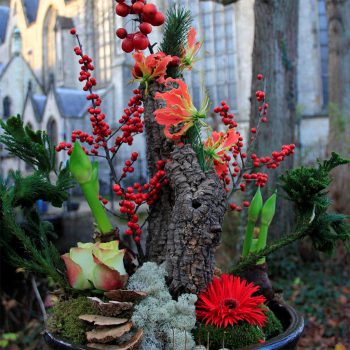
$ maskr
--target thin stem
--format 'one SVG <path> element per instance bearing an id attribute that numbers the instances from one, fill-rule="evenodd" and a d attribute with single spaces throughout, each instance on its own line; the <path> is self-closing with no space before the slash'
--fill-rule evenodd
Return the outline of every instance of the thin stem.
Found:
<path id="1" fill-rule="evenodd" d="M 33 290 L 37 300 L 43 317 L 44 323 L 46 326 L 47 322 L 47 315 L 44 303 L 42 299 L 38 289 L 37 284 L 33 275 L 31 277 L 31 282 Z"/>

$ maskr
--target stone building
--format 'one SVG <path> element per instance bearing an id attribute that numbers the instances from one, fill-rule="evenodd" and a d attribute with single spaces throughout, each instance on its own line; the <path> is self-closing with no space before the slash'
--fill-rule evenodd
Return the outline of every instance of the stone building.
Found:
<path id="1" fill-rule="evenodd" d="M 18 113 L 35 129 L 46 129 L 53 143 L 68 141 L 73 129 L 89 130 L 89 120 L 86 110 L 88 105 L 78 79 L 79 65 L 72 49 L 75 45 L 74 38 L 68 33 L 71 27 L 76 27 L 86 52 L 94 58 L 99 91 L 103 98 L 103 110 L 112 126 L 116 126 L 133 88 L 128 83 L 131 79 L 130 68 L 132 64 L 131 55 L 124 54 L 114 33 L 117 27 L 133 25 L 114 15 L 115 0 L 0 0 L 0 117 L 4 119 Z M 254 25 L 253 0 L 242 0 L 225 7 L 212 1 L 186 0 L 157 0 L 158 7 L 165 11 L 173 2 L 180 3 L 191 9 L 199 37 L 204 39 L 202 58 L 196 65 L 191 75 L 186 77 L 196 106 L 200 104 L 203 86 L 207 89 L 214 106 L 224 99 L 232 106 L 243 128 L 247 126 L 250 108 L 250 89 Z M 322 155 L 322 146 L 326 141 L 328 130 L 328 120 L 324 112 L 327 102 L 327 24 L 325 10 L 325 0 L 301 0 L 299 23 L 298 103 L 300 115 L 298 127 L 302 151 L 306 157 Z M 0 151 L 0 175 L 7 176 L 9 169 L 26 171 L 24 165 L 8 156 L 4 150 Z M 144 139 L 138 136 L 134 148 L 143 155 L 136 176 L 145 176 Z M 116 159 L 117 167 L 129 156 L 131 150 L 125 148 L 120 157 Z M 152 42 L 159 42 L 160 32 L 156 30 L 151 36 Z M 60 152 L 60 160 L 65 161 L 67 156 Z M 108 173 L 103 176 L 108 180 Z"/>

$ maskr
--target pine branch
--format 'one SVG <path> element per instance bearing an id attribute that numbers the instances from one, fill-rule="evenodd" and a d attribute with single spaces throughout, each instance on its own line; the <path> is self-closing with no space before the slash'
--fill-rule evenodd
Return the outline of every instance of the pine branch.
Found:
<path id="1" fill-rule="evenodd" d="M 23 177 L 18 171 L 11 174 L 15 184 L 12 189 L 13 193 L 13 206 L 29 207 L 33 206 L 39 199 L 49 202 L 56 207 L 61 207 L 64 201 L 68 199 L 68 195 L 67 190 L 74 185 L 72 177 L 67 169 L 63 169 L 59 174 L 58 179 L 55 185 L 48 180 L 48 174 L 37 171 L 27 177 Z"/>
<path id="2" fill-rule="evenodd" d="M 0 208 L 1 210 L 1 219 L 0 226 L 1 230 L 7 231 L 18 240 L 17 244 L 23 249 L 27 256 L 23 257 L 15 251 L 10 243 L 12 241 L 7 241 L 4 236 L 0 236 L 0 246 L 4 247 L 9 260 L 14 266 L 21 267 L 28 271 L 41 274 L 46 277 L 50 277 L 63 288 L 67 288 L 67 284 L 65 280 L 58 271 L 62 271 L 63 265 L 59 257 L 59 253 L 55 247 L 47 240 L 47 225 L 42 225 L 42 221 L 37 227 L 39 239 L 35 240 L 31 239 L 27 233 L 16 223 L 16 215 L 11 203 L 10 196 L 1 196 Z M 32 226 L 35 221 L 31 221 Z"/>
<path id="3" fill-rule="evenodd" d="M 174 4 L 167 12 L 166 16 L 165 27 L 164 31 L 163 40 L 159 47 L 160 51 L 161 51 L 168 55 L 176 56 L 180 57 L 186 44 L 187 40 L 188 33 L 191 27 L 192 21 L 191 12 L 183 7 L 180 7 Z M 177 78 L 180 73 L 177 67 L 168 67 L 167 75 L 173 78 Z"/>
<path id="4" fill-rule="evenodd" d="M 55 151 L 54 147 L 51 147 L 48 135 L 42 131 L 38 131 L 34 132 L 30 127 L 24 126 L 23 121 L 19 115 L 10 118 L 5 122 L 0 120 L 0 127 L 4 130 L 4 134 L 0 136 L 0 142 L 4 144 L 6 149 L 10 152 L 10 154 L 22 160 L 33 167 L 35 169 L 45 173 L 50 173 L 51 171 L 55 171 Z"/>

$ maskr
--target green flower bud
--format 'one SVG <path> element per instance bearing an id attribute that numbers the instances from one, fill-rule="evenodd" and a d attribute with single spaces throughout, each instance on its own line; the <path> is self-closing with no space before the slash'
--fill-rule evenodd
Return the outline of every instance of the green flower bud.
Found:
<path id="1" fill-rule="evenodd" d="M 93 168 L 91 162 L 89 158 L 85 153 L 80 144 L 76 141 L 74 144 L 73 150 L 70 159 L 69 164 L 69 168 L 71 172 L 79 184 L 83 184 L 89 182 L 92 177 Z"/>
<path id="2" fill-rule="evenodd" d="M 276 206 L 276 197 L 277 199 L 276 191 L 272 196 L 268 198 L 263 207 L 261 213 L 261 223 L 268 226 L 270 225 L 273 218 L 275 214 Z"/>
<path id="3" fill-rule="evenodd" d="M 258 187 L 258 189 L 255 194 L 252 200 L 248 209 L 248 219 L 249 221 L 253 221 L 255 223 L 258 219 L 263 205 L 263 201 L 260 187 Z"/>

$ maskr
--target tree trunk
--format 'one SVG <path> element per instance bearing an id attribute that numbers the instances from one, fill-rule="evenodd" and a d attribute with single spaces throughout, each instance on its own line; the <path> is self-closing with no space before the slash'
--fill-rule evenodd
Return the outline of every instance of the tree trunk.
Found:
<path id="1" fill-rule="evenodd" d="M 165 261 L 166 255 L 167 235 L 172 209 L 174 203 L 173 198 L 172 188 L 168 186 L 163 188 L 156 203 L 150 207 L 148 222 L 148 233 L 146 245 L 146 257 L 148 261 L 152 261 L 159 264 Z M 144 105 L 145 111 L 144 116 L 147 147 L 147 160 L 149 177 L 152 177 L 157 171 L 156 163 L 160 160 L 166 160 L 170 157 L 170 153 L 174 144 L 165 138 L 163 128 L 155 121 L 153 113 L 155 110 L 161 107 L 161 102 L 153 99 L 156 92 L 165 91 L 165 88 L 157 83 L 153 83 L 149 85 L 148 94 L 144 100 Z"/>
<path id="2" fill-rule="evenodd" d="M 259 156 L 271 155 L 272 151 L 280 151 L 283 144 L 295 143 L 296 94 L 296 70 L 297 48 L 298 18 L 298 1 L 282 0 L 256 0 L 254 8 L 255 16 L 255 30 L 253 54 L 253 71 L 251 97 L 252 98 L 250 123 L 250 127 L 256 127 L 259 119 L 258 104 L 255 97 L 255 93 L 258 89 L 256 77 L 261 72 L 266 78 L 266 87 L 267 101 L 269 105 L 266 124 L 262 124 L 259 137 L 255 150 Z M 270 238 L 276 238 L 281 234 L 289 232 L 293 223 L 293 213 L 291 204 L 279 197 L 277 211 L 269 232 Z M 265 196 L 276 188 L 278 175 L 293 166 L 293 157 L 287 157 L 278 169 L 269 172 L 269 180 L 265 192 Z"/>
<path id="3" fill-rule="evenodd" d="M 146 259 L 160 264 L 165 261 L 169 280 L 170 290 L 174 296 L 185 292 L 196 293 L 203 289 L 212 280 L 215 264 L 214 253 L 221 236 L 223 218 L 226 210 L 226 193 L 222 184 L 214 171 L 203 172 L 198 162 L 197 156 L 190 145 L 174 149 L 174 144 L 165 138 L 163 128 L 155 121 L 153 113 L 155 109 L 161 108 L 163 101 L 153 100 L 156 92 L 166 90 L 163 86 L 153 82 L 149 87 L 144 103 L 145 112 L 144 116 L 147 146 L 147 157 L 149 173 L 152 177 L 157 170 L 156 166 L 157 160 L 169 160 L 166 166 L 166 175 L 170 182 L 170 186 L 163 188 L 158 201 L 150 209 L 150 216 L 148 220 L 148 233 L 146 249 Z"/>
<path id="4" fill-rule="evenodd" d="M 173 207 L 168 233 L 167 254 L 166 264 L 168 276 L 171 282 L 170 290 L 174 296 L 184 292 L 197 293 L 206 287 L 213 277 L 215 261 L 214 256 L 215 250 L 220 241 L 224 216 L 226 209 L 226 193 L 221 182 L 213 170 L 204 173 L 199 164 L 196 154 L 189 144 L 181 148 L 176 148 L 172 154 L 172 157 L 166 168 L 169 180 L 175 194 L 175 203 Z"/>
<path id="5" fill-rule="evenodd" d="M 328 29 L 329 39 L 329 109 L 330 127 L 328 148 L 329 152 L 334 151 L 346 158 L 350 158 L 350 63 L 350 0 L 327 0 L 327 12 L 329 23 Z M 350 179 L 350 166 L 348 165 L 335 170 L 334 173 L 334 181 L 331 190 L 331 194 L 335 201 L 335 209 L 346 214 L 350 214 L 350 193 L 346 189 L 348 188 Z"/>

